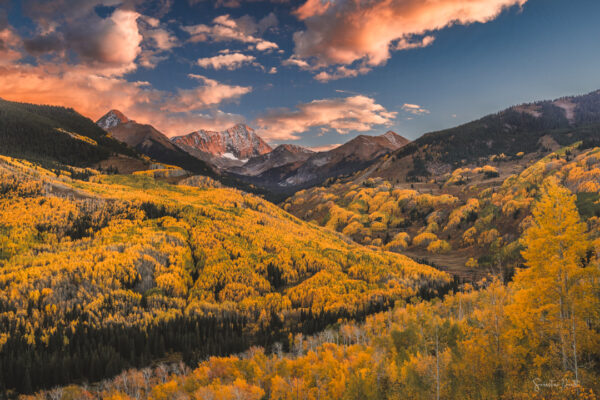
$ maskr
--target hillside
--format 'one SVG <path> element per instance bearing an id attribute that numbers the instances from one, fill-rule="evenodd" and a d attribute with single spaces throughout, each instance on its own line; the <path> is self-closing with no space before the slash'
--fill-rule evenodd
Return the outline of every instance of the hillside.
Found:
<path id="1" fill-rule="evenodd" d="M 167 137 L 152 126 L 147 124 L 141 124 L 129 119 L 122 113 L 116 110 L 111 110 L 95 123 L 100 127 L 105 127 L 110 135 L 119 141 L 125 143 L 140 153 L 145 155 L 157 161 L 167 164 L 177 166 L 194 173 L 214 176 L 215 174 L 210 166 L 204 161 L 190 155 L 176 146 Z"/>
<path id="2" fill-rule="evenodd" d="M 600 214 L 600 209 L 596 203 L 597 194 L 600 189 L 600 174 L 597 158 L 600 148 L 588 148 L 586 144 L 578 143 L 549 154 L 540 160 L 526 159 L 497 161 L 483 167 L 459 168 L 450 173 L 434 176 L 429 182 L 413 183 L 389 181 L 382 178 L 371 178 L 335 183 L 326 187 L 316 187 L 299 192 L 282 204 L 284 209 L 301 218 L 338 231 L 358 242 L 400 252 L 434 264 L 466 279 L 475 281 L 488 274 L 509 279 L 515 268 L 522 264 L 518 239 L 531 214 L 531 207 L 545 178 L 552 176 L 577 195 L 580 212 L 586 219 Z"/>
<path id="3" fill-rule="evenodd" d="M 593 141 L 597 144 L 600 137 L 600 90 L 585 95 L 561 98 L 553 101 L 543 101 L 515 106 L 472 122 L 453 128 L 425 134 L 416 140 L 397 151 L 387 160 L 378 164 L 373 175 L 392 180 L 407 180 L 415 181 L 443 172 L 449 172 L 460 166 L 485 162 L 492 156 L 512 157 L 518 153 L 543 155 L 580 140 Z"/>
<path id="4" fill-rule="evenodd" d="M 20 157 L 47 163 L 58 163 L 83 167 L 91 166 L 114 155 L 120 155 L 135 159 L 139 158 L 136 152 L 108 135 L 91 121 L 71 109 L 60 107 L 11 102 L 0 99 L 0 154 L 8 156 Z"/>
<path id="5" fill-rule="evenodd" d="M 349 242 L 336 233 L 302 222 L 270 203 L 236 190 L 219 188 L 205 178 L 184 181 L 196 187 L 170 184 L 153 179 L 151 171 L 125 175 L 95 175 L 87 182 L 56 174 L 24 161 L 3 157 L 0 161 L 0 318 L 3 326 L 0 353 L 0 390 L 13 389 L 22 392 L 85 380 L 96 381 L 130 367 L 142 367 L 159 358 L 176 356 L 191 364 L 204 357 L 242 351 L 252 345 L 286 341 L 288 334 L 315 332 L 343 318 L 364 318 L 367 314 L 388 308 L 396 299 L 434 295 L 450 283 L 448 275 L 394 253 L 382 252 Z"/>

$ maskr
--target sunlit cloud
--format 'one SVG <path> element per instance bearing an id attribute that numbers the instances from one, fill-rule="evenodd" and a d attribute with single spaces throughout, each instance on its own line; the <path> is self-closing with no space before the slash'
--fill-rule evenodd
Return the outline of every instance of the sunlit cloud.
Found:
<path id="1" fill-rule="evenodd" d="M 201 24 L 182 27 L 189 34 L 191 42 L 239 42 L 248 44 L 251 49 L 255 49 L 261 51 L 268 51 L 278 49 L 278 45 L 262 38 L 258 36 L 268 29 L 277 25 L 277 17 L 272 13 L 257 22 L 252 17 L 246 16 L 237 19 L 233 19 L 228 15 L 219 16 L 213 19 L 212 24 Z"/>
<path id="2" fill-rule="evenodd" d="M 431 112 L 430 111 L 419 105 L 406 103 L 402 105 L 401 109 L 406 112 L 410 114 L 417 115 L 428 114 Z"/>
<path id="3" fill-rule="evenodd" d="M 527 0 L 440 0 L 434 1 L 406 0 L 335 1 L 329 0 L 306 0 L 295 12 L 296 16 L 305 23 L 306 29 L 294 33 L 294 54 L 286 65 L 296 65 L 304 69 L 317 69 L 336 65 L 349 66 L 357 62 L 366 67 L 380 66 L 386 63 L 394 50 L 404 50 L 428 46 L 432 44 L 435 38 L 433 32 L 457 24 L 485 23 L 495 18 L 504 10 L 513 6 L 523 6 Z M 355 75 L 342 71 L 319 73 L 318 80 L 323 81 Z"/>
<path id="4" fill-rule="evenodd" d="M 333 144 L 318 146 L 309 147 L 310 150 L 317 152 L 323 152 L 332 150 L 342 145 L 338 143 L 339 144 Z"/>
<path id="5" fill-rule="evenodd" d="M 315 100 L 310 102 L 297 105 L 295 109 L 283 108 L 270 110 L 264 115 L 256 119 L 256 123 L 262 136 L 270 140 L 298 140 L 301 134 L 313 128 L 317 128 L 323 131 L 335 131 L 341 134 L 347 134 L 351 132 L 363 132 L 371 130 L 374 126 L 391 124 L 398 113 L 388 111 L 381 105 L 376 103 L 374 99 L 366 96 L 359 95 L 350 97 Z"/>

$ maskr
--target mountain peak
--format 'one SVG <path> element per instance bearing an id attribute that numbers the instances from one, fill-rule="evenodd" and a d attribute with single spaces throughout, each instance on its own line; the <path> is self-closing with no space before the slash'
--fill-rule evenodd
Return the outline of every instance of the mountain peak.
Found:
<path id="1" fill-rule="evenodd" d="M 108 131 L 113 128 L 119 125 L 130 121 L 121 111 L 114 109 L 107 113 L 96 122 L 96 124 L 106 131 Z"/>
<path id="2" fill-rule="evenodd" d="M 273 151 L 274 152 L 279 152 L 286 151 L 290 153 L 313 153 L 315 152 L 311 150 L 301 146 L 292 144 L 281 144 L 276 147 Z"/>
<path id="3" fill-rule="evenodd" d="M 399 147 L 401 147 L 405 145 L 410 142 L 409 140 L 393 131 L 389 130 L 384 134 L 380 136 L 386 139 L 393 145 Z"/>
<path id="4" fill-rule="evenodd" d="M 258 136 L 252 128 L 245 124 L 240 123 L 220 132 L 204 130 L 199 130 L 186 135 L 172 138 L 172 141 L 181 146 L 191 148 L 220 157 L 225 157 L 234 159 L 243 160 L 271 152 L 272 148 Z"/>

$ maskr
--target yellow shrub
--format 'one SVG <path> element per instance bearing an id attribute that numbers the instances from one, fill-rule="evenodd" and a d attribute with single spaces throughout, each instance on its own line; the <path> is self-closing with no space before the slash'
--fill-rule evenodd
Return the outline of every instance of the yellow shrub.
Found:
<path id="1" fill-rule="evenodd" d="M 427 251 L 431 253 L 439 253 L 437 254 L 446 253 L 450 251 L 451 251 L 451 245 L 447 242 L 444 240 L 435 240 L 430 243 L 427 247 Z"/>
<path id="2" fill-rule="evenodd" d="M 438 236 L 433 233 L 427 232 L 425 232 L 418 235 L 413 238 L 413 244 L 417 246 L 427 245 L 433 241 L 438 240 Z"/>

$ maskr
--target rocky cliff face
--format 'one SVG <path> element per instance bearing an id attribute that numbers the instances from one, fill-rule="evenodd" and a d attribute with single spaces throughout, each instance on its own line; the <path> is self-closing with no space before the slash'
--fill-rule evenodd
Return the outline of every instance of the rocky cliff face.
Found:
<path id="1" fill-rule="evenodd" d="M 122 112 L 113 109 L 106 114 L 97 121 L 97 125 L 106 131 L 110 131 L 113 128 L 121 124 L 129 122 L 129 120 Z"/>
<path id="2" fill-rule="evenodd" d="M 243 124 L 239 124 L 222 132 L 203 130 L 196 131 L 186 135 L 172 138 L 172 141 L 184 148 L 192 148 L 205 153 L 208 153 L 214 156 L 239 160 L 245 160 L 271 152 L 272 148 L 257 135 L 253 129 Z"/>

